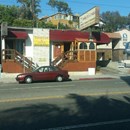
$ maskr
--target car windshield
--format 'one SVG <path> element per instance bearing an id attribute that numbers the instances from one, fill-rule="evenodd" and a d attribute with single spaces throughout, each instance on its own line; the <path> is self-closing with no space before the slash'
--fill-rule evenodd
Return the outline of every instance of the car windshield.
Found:
<path id="1" fill-rule="evenodd" d="M 36 68 L 33 70 L 31 71 L 33 72 L 37 72 L 39 68 L 40 67 Z"/>

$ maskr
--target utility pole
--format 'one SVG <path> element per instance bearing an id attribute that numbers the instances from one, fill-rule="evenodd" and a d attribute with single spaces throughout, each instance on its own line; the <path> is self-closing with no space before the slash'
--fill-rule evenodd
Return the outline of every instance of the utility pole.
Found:
<path id="1" fill-rule="evenodd" d="M 32 13 L 33 26 L 34 28 L 35 26 L 35 16 L 34 11 L 35 13 L 34 8 L 35 4 L 35 0 L 31 0 L 30 3 L 30 10 Z"/>

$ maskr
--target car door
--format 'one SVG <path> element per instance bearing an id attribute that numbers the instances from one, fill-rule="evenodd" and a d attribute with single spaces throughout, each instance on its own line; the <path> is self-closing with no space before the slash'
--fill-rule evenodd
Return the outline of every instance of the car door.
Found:
<path id="1" fill-rule="evenodd" d="M 44 68 L 44 75 L 43 73 L 44 77 L 43 75 L 43 80 L 48 80 L 46 81 L 55 80 L 58 74 L 58 71 L 56 71 L 55 67 L 51 66 L 48 66 Z"/>
<path id="2" fill-rule="evenodd" d="M 50 80 L 55 80 L 58 74 L 58 70 L 53 66 L 50 66 L 49 69 L 49 74 Z"/>
<path id="3" fill-rule="evenodd" d="M 45 66 L 47 67 L 44 67 L 43 78 L 42 76 L 43 80 L 51 80 L 51 75 L 49 71 L 49 66 Z"/>
<path id="4" fill-rule="evenodd" d="M 42 67 L 38 68 L 35 72 L 35 77 L 34 75 L 35 81 L 41 81 L 45 79 L 45 75 L 44 70 L 45 67 Z"/>

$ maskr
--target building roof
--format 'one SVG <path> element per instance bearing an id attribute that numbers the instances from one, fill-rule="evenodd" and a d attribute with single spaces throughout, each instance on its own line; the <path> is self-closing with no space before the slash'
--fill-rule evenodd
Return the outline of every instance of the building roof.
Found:
<path id="1" fill-rule="evenodd" d="M 106 33 L 104 34 L 109 35 L 107 36 L 111 39 L 120 39 L 121 37 L 120 33 Z"/>
<path id="2" fill-rule="evenodd" d="M 70 14 L 66 14 L 59 12 L 56 13 L 49 16 L 44 16 L 41 18 L 38 19 L 41 20 L 49 18 L 54 16 L 58 14 L 67 15 L 79 17 L 79 15 L 77 13 L 76 15 Z"/>
<path id="3" fill-rule="evenodd" d="M 62 42 L 60 41 L 64 42 L 63 41 L 65 42 L 70 41 L 72 42 L 76 40 L 77 39 L 89 39 L 89 32 L 78 31 L 74 30 L 50 30 L 50 40 L 54 42 Z M 93 32 L 92 35 L 94 41 L 98 44 L 104 43 L 108 43 L 110 42 L 110 38 L 104 33 L 101 33 Z"/>

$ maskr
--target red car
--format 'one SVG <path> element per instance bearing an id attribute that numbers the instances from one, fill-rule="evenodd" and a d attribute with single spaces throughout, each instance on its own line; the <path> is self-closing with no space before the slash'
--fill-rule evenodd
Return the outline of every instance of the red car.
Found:
<path id="1" fill-rule="evenodd" d="M 53 66 L 42 66 L 38 68 L 32 72 L 28 73 L 24 73 L 17 75 L 16 80 L 20 83 L 24 82 L 27 83 L 32 83 L 34 81 L 54 81 L 52 80 L 56 81 L 61 82 L 65 80 L 68 80 L 69 79 L 69 75 L 67 70 L 62 70 L 57 67 Z"/>

